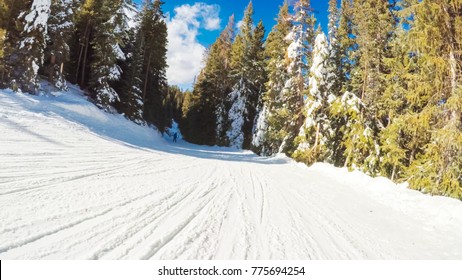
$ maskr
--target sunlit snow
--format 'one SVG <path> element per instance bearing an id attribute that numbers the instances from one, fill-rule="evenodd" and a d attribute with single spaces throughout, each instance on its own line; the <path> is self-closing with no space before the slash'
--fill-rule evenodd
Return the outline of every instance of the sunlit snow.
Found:
<path id="1" fill-rule="evenodd" d="M 462 259 L 462 202 L 444 197 L 431 197 L 395 184 L 384 178 L 372 178 L 359 172 L 351 172 L 325 164 L 317 164 L 309 168 L 281 156 L 269 158 L 259 157 L 250 152 L 233 149 L 191 145 L 181 140 L 176 144 L 152 128 L 134 124 L 122 116 L 105 113 L 92 104 L 76 89 L 72 87 L 68 93 L 53 91 L 37 96 L 2 90 L 0 94 L 0 259 L 397 259 Z"/>

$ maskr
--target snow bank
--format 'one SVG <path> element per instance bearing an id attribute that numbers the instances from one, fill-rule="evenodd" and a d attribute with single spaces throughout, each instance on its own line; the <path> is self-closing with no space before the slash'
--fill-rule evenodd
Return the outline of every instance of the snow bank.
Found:
<path id="1" fill-rule="evenodd" d="M 104 138 L 122 142 L 127 145 L 148 148 L 162 147 L 164 141 L 159 132 L 146 126 L 140 126 L 128 120 L 121 115 L 108 113 L 101 110 L 87 99 L 82 91 L 76 87 L 71 85 L 69 93 L 56 90 L 53 86 L 46 82 L 41 83 L 42 90 L 38 96 L 26 95 L 28 94 L 15 93 L 10 90 L 4 90 L 0 91 L 0 103 L 2 100 L 1 95 L 8 95 L 8 100 L 12 110 L 22 109 L 36 114 L 60 118 L 72 125 L 78 125 L 79 130 L 90 130 L 92 133 Z M 45 124 L 37 123 L 38 129 Z"/>
<path id="2" fill-rule="evenodd" d="M 329 164 L 321 163 L 317 163 L 307 169 L 311 171 L 328 176 L 349 190 L 366 194 L 376 201 L 406 215 L 410 215 L 423 221 L 430 221 L 434 224 L 441 225 L 446 225 L 455 223 L 462 224 L 462 205 L 461 201 L 447 197 L 427 195 L 415 190 L 408 189 L 408 183 L 397 184 L 384 177 L 377 177 L 373 178 L 359 171 L 354 171 L 350 172 L 347 168 L 338 168 Z M 427 210 L 432 209 L 432 211 Z"/>

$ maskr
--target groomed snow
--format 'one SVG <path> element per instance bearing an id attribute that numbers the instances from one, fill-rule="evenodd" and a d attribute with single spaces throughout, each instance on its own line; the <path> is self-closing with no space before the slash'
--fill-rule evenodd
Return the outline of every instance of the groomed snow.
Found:
<path id="1" fill-rule="evenodd" d="M 0 259 L 462 259 L 462 202 L 453 199 L 427 196 L 394 184 L 383 178 L 373 179 L 359 172 L 350 172 L 324 164 L 317 164 L 310 168 L 293 162 L 283 157 L 261 158 L 247 151 L 190 145 L 181 141 L 175 145 L 152 129 L 135 125 L 122 117 L 104 113 L 86 100 L 75 88 L 68 93 L 56 92 L 38 97 L 0 90 Z"/>

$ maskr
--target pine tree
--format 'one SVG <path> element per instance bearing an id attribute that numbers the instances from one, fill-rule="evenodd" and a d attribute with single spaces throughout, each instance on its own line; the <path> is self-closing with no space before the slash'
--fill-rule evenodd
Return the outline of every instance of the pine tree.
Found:
<path id="1" fill-rule="evenodd" d="M 339 38 L 340 11 L 338 8 L 338 0 L 329 0 L 329 15 L 328 32 L 329 48 L 328 63 L 331 68 L 330 70 L 331 76 L 327 78 L 329 79 L 330 89 L 332 93 L 338 96 L 341 95 L 342 90 L 345 79 L 342 75 L 342 68 L 341 49 L 342 49 Z"/>
<path id="2" fill-rule="evenodd" d="M 233 91 L 229 94 L 227 102 L 231 105 L 228 114 L 229 127 L 226 134 L 231 146 L 239 148 L 242 148 L 244 143 L 243 127 L 245 122 L 245 118 L 247 113 L 246 109 L 247 97 L 251 94 L 247 78 L 248 78 L 251 70 L 249 67 L 249 50 L 252 38 L 253 18 L 254 11 L 252 2 L 249 2 L 244 14 L 244 17 L 240 32 L 237 36 L 232 46 L 231 63 L 233 82 Z"/>
<path id="3" fill-rule="evenodd" d="M 192 92 L 186 92 L 183 108 L 183 116 L 185 120 L 184 124 L 182 126 L 182 130 L 187 141 L 198 144 L 205 145 L 215 145 L 217 142 L 216 137 L 217 133 L 216 128 L 216 107 L 213 106 L 214 103 L 212 98 L 213 94 L 210 89 L 214 88 L 215 84 L 206 78 L 204 68 L 197 78 L 197 83 L 195 84 Z"/>
<path id="4" fill-rule="evenodd" d="M 309 69 L 311 62 L 314 37 L 314 28 L 316 21 L 312 14 L 313 12 L 309 0 L 300 0 L 295 6 L 295 14 L 293 20 L 293 26 L 290 34 L 285 38 L 291 41 L 287 51 L 287 57 L 289 65 L 288 68 L 289 79 L 285 83 L 281 98 L 282 106 L 275 111 L 277 115 L 284 116 L 285 124 L 282 131 L 283 137 L 279 152 L 283 152 L 291 155 L 297 147 L 295 140 L 303 123 L 303 109 L 304 103 L 303 99 L 307 94 L 308 89 Z"/>
<path id="5" fill-rule="evenodd" d="M 411 116 L 413 113 L 412 107 L 410 107 L 405 97 L 408 90 L 407 84 L 407 80 L 415 65 L 413 57 L 409 55 L 409 48 L 406 42 L 407 31 L 401 26 L 397 31 L 390 45 L 391 51 L 391 56 L 383 60 L 389 71 L 389 73 L 384 74 L 384 82 L 386 87 L 379 101 L 381 105 L 379 109 L 379 117 L 384 120 L 385 127 L 380 133 L 380 138 L 382 155 L 380 164 L 381 166 L 381 174 L 387 176 L 393 180 L 401 179 L 408 165 L 408 153 L 410 145 L 409 136 L 413 133 L 405 128 L 407 116 Z"/>
<path id="6" fill-rule="evenodd" d="M 436 195 L 445 195 L 462 199 L 462 161 L 462 128 L 461 121 L 462 102 L 460 53 L 462 40 L 459 26 L 462 21 L 462 1 L 425 1 L 409 1 L 408 13 L 414 15 L 408 37 L 410 49 L 416 62 L 415 70 L 408 77 L 406 99 L 413 110 L 412 114 L 407 115 L 405 129 L 412 131 L 410 142 L 413 143 L 409 155 L 410 166 L 406 176 L 412 188 Z"/>
<path id="7" fill-rule="evenodd" d="M 147 0 L 141 13 L 140 18 L 140 28 L 143 44 L 142 52 L 143 56 L 143 75 L 142 80 L 143 84 L 142 91 L 142 95 L 144 119 L 149 123 L 156 125 L 162 132 L 169 120 L 164 119 L 164 114 L 162 106 L 163 95 L 167 90 L 166 72 L 167 64 L 167 27 L 164 19 L 165 17 L 162 10 L 163 1 L 157 0 L 153 2 Z"/>
<path id="8" fill-rule="evenodd" d="M 127 37 L 125 41 L 123 51 L 126 55 L 127 58 L 121 66 L 122 71 L 122 75 L 119 86 L 117 88 L 117 92 L 119 92 L 120 100 L 120 104 L 118 104 L 119 110 L 129 119 L 140 125 L 146 124 L 143 118 L 142 82 L 143 57 L 142 53 L 143 43 L 139 28 L 134 29 L 129 29 L 127 32 Z"/>
<path id="9" fill-rule="evenodd" d="M 346 132 L 344 138 L 348 138 L 345 152 L 346 156 L 346 166 L 358 168 L 369 174 L 377 174 L 379 170 L 380 148 L 379 150 L 378 136 L 384 125 L 378 115 L 380 105 L 378 101 L 381 94 L 384 90 L 383 75 L 387 70 L 385 67 L 384 60 L 387 56 L 388 48 L 390 40 L 394 27 L 394 18 L 391 12 L 389 1 L 369 0 L 363 0 L 361 1 L 354 1 L 353 12 L 353 20 L 354 26 L 353 30 L 358 49 L 359 56 L 351 75 L 351 91 L 357 95 L 360 99 L 360 117 L 357 122 L 346 127 L 354 128 Z M 358 134 L 363 135 L 363 137 L 358 137 Z"/>
<path id="10" fill-rule="evenodd" d="M 233 81 L 230 77 L 231 65 L 231 50 L 234 38 L 235 23 L 234 22 L 234 14 L 229 19 L 227 26 L 221 33 L 217 40 L 211 45 L 204 59 L 205 65 L 200 74 L 194 87 L 194 90 L 187 99 L 187 105 L 183 112 L 186 117 L 185 125 L 181 126 L 187 140 L 200 144 L 204 144 L 225 146 L 230 145 L 225 132 L 229 129 L 228 113 L 230 106 L 226 99 L 228 94 L 232 89 L 232 85 Z"/>
<path id="11" fill-rule="evenodd" d="M 234 83 L 233 90 L 228 97 L 228 101 L 231 105 L 228 115 L 230 126 L 226 133 L 231 146 L 241 148 L 251 148 L 252 134 L 260 96 L 264 89 L 265 78 L 263 57 L 264 47 L 263 49 L 264 28 L 261 20 L 255 29 L 253 27 L 253 6 L 251 1 L 246 9 L 240 34 L 236 38 L 232 47 L 231 72 Z"/>
<path id="12" fill-rule="evenodd" d="M 297 148 L 293 156 L 297 160 L 310 164 L 319 161 L 323 161 L 334 162 L 332 151 L 335 148 L 331 142 L 333 137 L 335 137 L 330 118 L 330 106 L 336 97 L 331 91 L 332 84 L 328 84 L 332 74 L 332 68 L 329 64 L 329 48 L 327 39 L 323 32 L 318 30 L 313 51 L 313 61 L 310 69 L 309 90 L 309 94 L 306 99 L 304 113 L 305 121 L 296 140 Z"/>
<path id="13" fill-rule="evenodd" d="M 54 84 L 58 89 L 67 90 L 66 79 L 64 69 L 65 64 L 70 60 L 70 49 L 69 42 L 71 38 L 74 25 L 73 20 L 73 0 L 51 0 L 51 6 L 50 17 L 48 23 L 48 31 L 47 46 L 45 50 L 45 66 L 50 82 Z"/>
<path id="14" fill-rule="evenodd" d="M 269 59 L 267 63 L 266 71 L 268 75 L 268 80 L 266 84 L 266 91 L 263 96 L 263 106 L 259 113 L 254 131 L 253 142 L 253 150 L 260 154 L 267 155 L 277 153 L 284 137 L 282 131 L 287 116 L 276 114 L 276 111 L 283 106 L 282 99 L 282 91 L 286 82 L 289 77 L 288 70 L 288 64 L 286 58 L 286 53 L 290 43 L 287 39 L 287 37 L 292 29 L 292 22 L 289 13 L 288 1 L 285 1 L 279 12 L 277 23 L 268 36 L 265 49 L 266 55 Z"/>
<path id="15" fill-rule="evenodd" d="M 165 119 L 172 121 L 168 123 L 168 127 L 172 127 L 173 122 L 180 123 L 183 121 L 182 118 L 183 113 L 182 110 L 182 106 L 184 102 L 185 93 L 177 86 L 169 86 L 167 92 L 164 97 L 163 102 L 163 106 L 165 115 Z"/>
<path id="16" fill-rule="evenodd" d="M 348 7 L 347 1 L 342 1 L 342 8 L 340 11 L 338 5 L 338 0 L 329 0 L 329 22 L 328 27 L 329 51 L 328 60 L 326 61 L 327 73 L 326 82 L 328 85 L 328 96 L 339 98 L 349 86 L 348 78 L 349 76 L 348 69 L 351 69 L 352 59 L 349 54 L 354 51 L 353 41 L 349 36 L 352 32 L 350 23 Z M 342 144 L 344 136 L 345 118 L 341 116 L 334 117 L 329 109 L 326 113 L 329 119 L 331 132 L 328 144 L 329 156 L 327 160 L 337 166 L 341 166 L 345 163 L 344 152 L 344 147 Z"/>
<path id="17" fill-rule="evenodd" d="M 369 128 L 365 128 L 361 114 L 361 109 L 364 105 L 358 96 L 352 92 L 346 91 L 343 95 L 337 98 L 332 104 L 330 111 L 332 118 L 344 124 L 341 128 L 343 135 L 342 147 L 340 149 L 344 151 L 344 161 L 343 165 L 353 169 L 365 170 L 363 165 L 365 161 L 361 156 L 361 155 L 369 153 L 372 147 L 377 147 L 372 132 Z M 374 151 L 377 153 L 380 151 Z M 353 154 L 358 153 L 359 155 Z"/>
<path id="18" fill-rule="evenodd" d="M 249 110 L 249 126 L 245 130 L 251 141 L 245 141 L 245 148 L 253 148 L 254 136 L 259 126 L 259 117 L 264 108 L 264 93 L 266 90 L 266 83 L 268 79 L 266 69 L 267 64 L 264 43 L 265 29 L 261 20 L 255 29 L 252 37 L 251 56 L 255 56 L 254 66 L 255 74 L 253 78 L 254 82 L 254 88 L 257 94 L 251 95 Z M 250 134 L 250 125 L 252 125 L 252 129 Z"/>
<path id="19" fill-rule="evenodd" d="M 330 16 L 329 26 L 335 30 L 328 29 L 331 35 L 330 42 L 330 47 L 329 64 L 333 68 L 329 70 L 333 75 L 328 79 L 331 89 L 331 94 L 337 96 L 336 100 L 332 103 L 329 114 L 331 123 L 331 128 L 334 132 L 331 140 L 332 148 L 332 162 L 337 166 L 349 165 L 352 159 L 347 157 L 353 153 L 345 150 L 347 146 L 354 150 L 352 139 L 358 138 L 355 133 L 353 128 L 357 129 L 361 128 L 360 121 L 360 117 L 357 113 L 362 103 L 352 92 L 353 88 L 352 79 L 354 76 L 360 55 L 356 40 L 355 31 L 353 2 L 350 0 L 341 0 L 341 8 L 338 12 L 338 16 Z M 331 12 L 335 14 L 337 2 L 331 0 L 329 8 Z M 338 25 L 335 29 L 335 22 L 338 17 Z"/>
<path id="20" fill-rule="evenodd" d="M 329 13 L 328 18 L 328 39 L 331 45 L 335 45 L 337 40 L 338 40 L 338 28 L 340 17 L 340 12 L 338 8 L 338 0 L 329 0 L 329 4 L 328 13 Z"/>
<path id="21" fill-rule="evenodd" d="M 110 111 L 115 102 L 120 100 L 118 94 L 113 87 L 112 82 L 119 80 L 122 73 L 117 61 L 126 59 L 122 51 L 120 46 L 123 42 L 122 33 L 125 29 L 123 26 L 123 14 L 120 12 L 122 8 L 122 0 L 115 1 L 102 1 L 102 5 L 98 11 L 102 17 L 100 22 L 95 26 L 95 34 L 92 43 L 93 55 L 91 63 L 91 77 L 89 85 L 95 96 L 96 105 L 106 110 Z"/>
<path id="22" fill-rule="evenodd" d="M 23 22 L 19 20 L 19 15 L 25 11 L 28 5 L 31 5 L 32 1 L 25 1 L 3 0 L 0 3 L 0 21 L 1 27 L 4 31 L 4 36 L 2 48 L 3 53 L 1 63 L 1 77 L 0 84 L 2 88 L 12 86 L 16 81 L 12 78 L 15 65 L 16 65 L 16 57 L 15 53 L 17 50 L 16 46 L 21 39 L 21 32 L 23 28 Z M 17 90 L 16 86 L 15 90 Z"/>
<path id="23" fill-rule="evenodd" d="M 90 66 L 90 62 L 92 55 L 92 48 L 91 46 L 95 31 L 95 26 L 104 20 L 97 9 L 102 6 L 104 0 L 88 0 L 80 3 L 80 6 L 77 7 L 77 12 L 75 16 L 75 24 L 76 32 L 75 32 L 71 48 L 71 63 L 68 69 L 73 82 L 77 84 L 83 89 L 87 89 L 88 85 Z"/>
<path id="24" fill-rule="evenodd" d="M 0 29 L 0 61 L 3 60 L 4 54 L 4 45 L 5 35 L 6 31 L 4 29 Z"/>
<path id="25" fill-rule="evenodd" d="M 14 17 L 8 20 L 6 29 L 7 33 L 5 42 L 7 46 L 5 50 L 5 63 L 7 75 L 7 79 L 11 84 L 12 88 L 31 93 L 36 93 L 39 88 L 38 75 L 38 69 L 42 66 L 44 57 L 44 50 L 46 45 L 47 27 L 47 22 L 49 17 L 51 1 L 47 0 L 34 0 L 21 3 L 13 1 L 6 3 L 9 8 L 9 16 Z"/>
<path id="26" fill-rule="evenodd" d="M 334 44 L 330 43 L 335 50 L 338 57 L 339 65 L 340 70 L 341 68 L 341 75 L 338 77 L 342 84 L 341 93 L 351 90 L 351 85 L 352 69 L 355 64 L 357 64 L 357 45 L 353 33 L 354 26 L 353 25 L 353 12 L 351 0 L 341 0 L 341 7 L 339 19 L 339 25 L 337 31 L 337 40 Z"/>
<path id="27" fill-rule="evenodd" d="M 6 24 L 7 20 L 5 17 L 7 16 L 8 12 L 8 8 L 5 3 L 4 0 L 0 0 L 0 87 L 2 87 L 5 73 L 5 67 L 4 60 L 5 46 L 6 28 Z"/>
<path id="28" fill-rule="evenodd" d="M 221 115 L 222 112 L 217 112 L 215 101 L 213 97 L 214 93 L 215 93 L 213 89 L 217 86 L 216 80 L 210 80 L 206 77 L 211 75 L 206 73 L 210 62 L 208 54 L 205 59 L 206 63 L 206 67 L 202 70 L 198 76 L 192 92 L 186 94 L 183 106 L 183 116 L 185 120 L 182 129 L 185 139 L 190 142 L 203 145 L 214 145 L 219 142 L 223 142 L 217 140 L 220 134 L 217 129 L 217 123 L 216 114 Z M 212 45 L 213 50 L 217 49 L 216 46 Z"/>
<path id="29" fill-rule="evenodd" d="M 6 29 L 7 18 L 8 10 L 9 10 L 7 6 L 6 5 L 5 0 L 0 0 L 0 61 L 2 61 L 4 54 L 4 43 L 6 32 L 5 27 Z M 1 63 L 0 66 L 1 68 Z M 0 81 L 1 83 L 1 79 Z"/>
<path id="30" fill-rule="evenodd" d="M 211 47 L 206 66 L 206 79 L 212 80 L 213 89 L 210 89 L 213 100 L 213 107 L 216 108 L 216 142 L 218 145 L 225 146 L 229 144 L 226 133 L 228 127 L 227 116 L 229 109 L 229 104 L 226 103 L 227 94 L 232 90 L 232 79 L 230 79 L 231 61 L 231 50 L 233 41 L 235 36 L 234 31 L 235 27 L 234 16 L 233 14 L 229 19 L 227 26 L 220 35 L 217 41 Z"/>

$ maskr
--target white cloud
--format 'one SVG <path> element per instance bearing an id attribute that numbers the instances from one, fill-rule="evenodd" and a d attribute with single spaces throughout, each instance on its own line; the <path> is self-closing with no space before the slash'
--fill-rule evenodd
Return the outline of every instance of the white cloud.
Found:
<path id="1" fill-rule="evenodd" d="M 193 5 L 185 4 L 175 8 L 173 17 L 168 16 L 167 20 L 169 45 L 168 46 L 167 60 L 169 65 L 167 72 L 167 77 L 170 84 L 175 85 L 179 85 L 183 87 L 188 87 L 192 84 L 194 79 L 202 68 L 203 55 L 206 48 L 197 40 L 200 28 L 210 31 L 219 30 L 221 21 L 219 17 L 220 6 L 216 5 L 208 5 L 204 3 L 196 3 Z"/>
<path id="2" fill-rule="evenodd" d="M 240 30 L 243 24 L 243 20 L 241 20 L 237 22 L 236 27 L 239 31 Z"/>
<path id="3" fill-rule="evenodd" d="M 220 27 L 221 19 L 220 19 L 217 14 L 217 17 L 207 18 L 205 24 L 205 28 L 208 30 L 216 30 L 220 29 Z"/>

